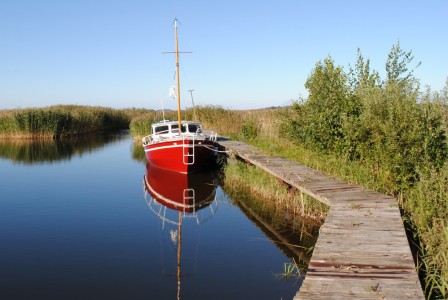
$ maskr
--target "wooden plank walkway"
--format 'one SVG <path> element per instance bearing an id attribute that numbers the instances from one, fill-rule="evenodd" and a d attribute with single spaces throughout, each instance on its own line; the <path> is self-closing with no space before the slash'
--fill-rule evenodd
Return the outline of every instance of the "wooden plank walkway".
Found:
<path id="1" fill-rule="evenodd" d="M 330 206 L 330 210 L 320 232 L 304 282 L 294 299 L 425 299 L 422 290 L 408 242 L 397 203 L 394 198 L 329 176 L 296 162 L 279 157 L 263 154 L 259 149 L 241 142 L 224 140 L 219 142 L 226 150 L 275 176 L 304 193 Z"/>

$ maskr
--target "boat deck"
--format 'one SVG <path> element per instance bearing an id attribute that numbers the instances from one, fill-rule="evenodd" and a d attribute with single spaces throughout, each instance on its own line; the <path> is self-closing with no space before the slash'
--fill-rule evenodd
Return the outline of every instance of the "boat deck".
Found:
<path id="1" fill-rule="evenodd" d="M 324 224 L 321 229 L 304 282 L 294 299 L 424 299 L 423 293 L 396 200 L 392 197 L 326 175 L 319 171 L 307 167 L 299 163 L 279 157 L 267 155 L 254 147 L 238 141 L 220 140 L 220 145 L 236 156 L 262 169 L 302 192 L 328 205 L 330 209 Z"/>

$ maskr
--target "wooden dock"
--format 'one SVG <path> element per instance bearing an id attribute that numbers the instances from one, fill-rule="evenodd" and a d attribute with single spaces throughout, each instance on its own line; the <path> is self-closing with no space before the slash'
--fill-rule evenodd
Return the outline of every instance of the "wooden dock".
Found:
<path id="1" fill-rule="evenodd" d="M 330 206 L 329 212 L 319 234 L 304 282 L 294 299 L 424 299 L 423 293 L 396 200 L 392 197 L 326 175 L 319 171 L 307 167 L 299 163 L 279 157 L 267 155 L 254 147 L 238 141 L 218 141 L 222 146 L 236 156 L 272 174 L 298 190 Z"/>

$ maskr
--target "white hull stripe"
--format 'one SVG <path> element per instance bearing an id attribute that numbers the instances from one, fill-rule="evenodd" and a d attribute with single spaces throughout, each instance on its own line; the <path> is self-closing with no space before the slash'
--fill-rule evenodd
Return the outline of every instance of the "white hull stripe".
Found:
<path id="1" fill-rule="evenodd" d="M 155 195 L 156 201 L 158 197 L 158 199 L 177 207 L 187 208 L 187 209 L 191 208 L 195 209 L 200 203 L 205 203 L 210 201 L 214 199 L 214 195 L 215 193 L 213 192 L 209 195 L 204 200 L 197 204 L 196 205 L 196 201 L 194 201 L 194 204 L 190 204 L 180 203 L 176 201 L 167 198 L 155 191 L 149 183 L 146 176 L 144 176 L 144 180 L 146 184 L 146 188 Z"/>
<path id="2" fill-rule="evenodd" d="M 145 152 L 148 152 L 160 150 L 174 148 L 191 148 L 187 145 L 182 144 L 178 145 L 174 145 L 164 146 L 149 148 L 149 149 L 147 148 L 148 146 L 145 147 Z M 204 147 L 208 148 L 211 146 L 209 145 L 195 144 L 194 147 Z"/>
<path id="3" fill-rule="evenodd" d="M 157 198 L 166 202 L 172 205 L 184 208 L 193 208 L 196 206 L 187 204 L 177 202 L 167 198 L 160 194 L 155 191 L 152 187 L 147 180 L 146 176 L 145 175 L 145 180 L 146 186 L 155 196 Z"/>

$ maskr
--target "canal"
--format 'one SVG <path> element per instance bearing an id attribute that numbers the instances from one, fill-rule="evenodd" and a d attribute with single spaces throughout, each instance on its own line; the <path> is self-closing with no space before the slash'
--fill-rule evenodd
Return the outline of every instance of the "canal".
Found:
<path id="1" fill-rule="evenodd" d="M 186 178 L 167 175 L 146 165 L 144 156 L 129 134 L 121 133 L 58 141 L 0 141 L 0 290 L 3 299 L 292 299 L 300 287 L 302 280 L 296 276 L 284 277 L 285 270 L 294 260 L 300 264 L 308 261 L 314 236 L 297 231 L 302 225 L 295 220 L 288 221 L 287 212 L 283 222 L 272 224 L 272 214 L 251 205 L 252 201 L 245 201 L 247 195 L 232 193 L 232 198 L 221 188 L 219 174 L 199 174 L 187 182 L 198 182 L 186 185 Z M 169 195 L 182 195 L 184 201 L 194 201 L 193 205 L 179 206 Z"/>

